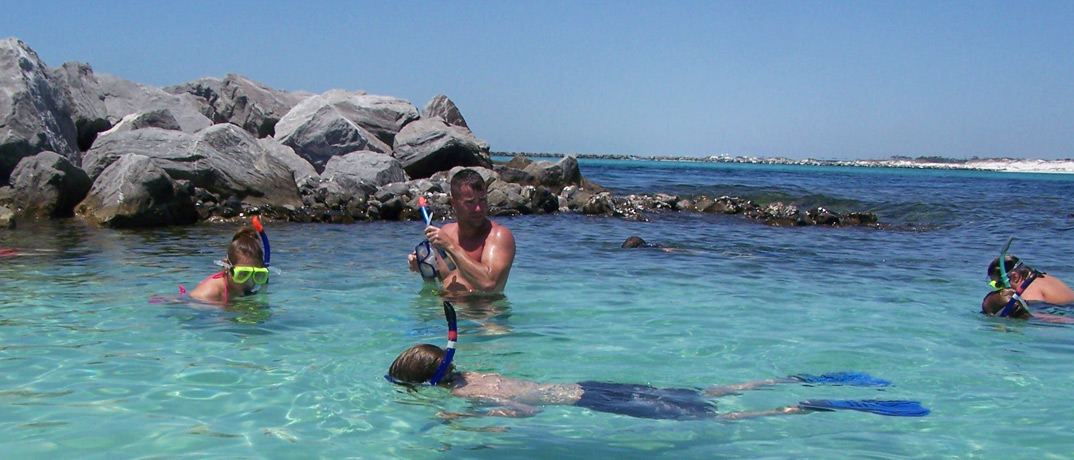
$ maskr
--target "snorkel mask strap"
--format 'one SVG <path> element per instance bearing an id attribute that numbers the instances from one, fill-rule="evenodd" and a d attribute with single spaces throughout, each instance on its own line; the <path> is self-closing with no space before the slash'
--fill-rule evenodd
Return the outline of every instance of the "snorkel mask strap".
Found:
<path id="1" fill-rule="evenodd" d="M 440 383 L 450 367 L 455 351 L 457 336 L 457 326 L 456 313 L 451 303 L 444 300 L 443 305 L 446 320 L 448 324 L 448 339 L 444 356 L 433 376 L 429 381 L 429 384 L 434 386 Z"/>
<path id="2" fill-rule="evenodd" d="M 1022 303 L 1023 307 L 1028 311 L 1028 307 L 1021 298 L 1021 292 L 1022 294 L 1034 280 L 1038 278 L 1039 274 L 1037 272 L 1033 272 L 1022 284 L 1015 292 L 1007 304 L 997 315 L 1000 317 L 1006 317 L 1013 313 L 1016 303 Z"/>
<path id="3" fill-rule="evenodd" d="M 254 216 L 252 220 L 252 225 L 258 232 L 262 242 L 264 251 L 264 257 L 263 264 L 265 268 L 270 267 L 271 252 L 269 240 L 258 217 Z"/>

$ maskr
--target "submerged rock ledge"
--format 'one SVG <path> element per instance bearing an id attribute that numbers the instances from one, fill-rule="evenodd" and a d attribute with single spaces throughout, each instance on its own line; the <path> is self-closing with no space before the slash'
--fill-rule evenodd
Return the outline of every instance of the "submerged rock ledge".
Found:
<path id="1" fill-rule="evenodd" d="M 437 218 L 453 219 L 447 196 L 449 177 L 460 167 L 474 168 L 488 181 L 490 216 L 571 213 L 645 220 L 659 212 L 692 212 L 736 215 L 773 225 L 881 226 L 870 212 L 833 213 L 820 206 L 807 210 L 780 203 L 755 203 L 740 197 L 674 196 L 662 194 L 617 196 L 582 176 L 575 155 L 562 156 L 554 161 L 534 161 L 521 155 L 504 164 L 491 161 L 490 145 L 473 134 L 457 106 L 445 95 L 434 96 L 420 111 L 410 101 L 358 91 L 333 90 L 320 94 L 276 90 L 239 75 L 203 79 L 162 89 L 94 72 L 89 64 L 72 61 L 51 69 L 26 44 L 14 37 L 0 40 L 0 192 L 0 229 L 15 228 L 15 219 L 64 219 L 76 217 L 107 227 L 147 227 L 241 220 L 252 215 L 279 221 L 344 223 L 383 220 L 419 220 L 418 198 L 424 195 Z"/>

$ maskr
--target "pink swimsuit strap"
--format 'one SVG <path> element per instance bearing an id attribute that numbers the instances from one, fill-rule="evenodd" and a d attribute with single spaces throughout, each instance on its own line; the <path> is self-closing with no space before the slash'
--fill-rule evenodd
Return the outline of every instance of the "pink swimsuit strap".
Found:
<path id="1" fill-rule="evenodd" d="M 219 272 L 209 276 L 199 283 L 199 286 L 204 283 L 210 280 L 223 278 L 227 275 L 223 272 Z M 224 290 L 224 302 L 226 303 L 229 297 L 228 292 L 228 285 L 225 279 Z M 187 292 L 184 286 L 179 285 L 180 295 L 185 295 Z"/>

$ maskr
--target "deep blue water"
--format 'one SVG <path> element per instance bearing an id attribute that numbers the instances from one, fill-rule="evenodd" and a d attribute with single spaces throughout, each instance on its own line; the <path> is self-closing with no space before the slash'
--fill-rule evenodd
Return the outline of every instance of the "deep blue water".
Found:
<path id="1" fill-rule="evenodd" d="M 519 252 L 503 301 L 460 305 L 459 368 L 552 382 L 604 380 L 672 387 L 699 387 L 804 373 L 856 370 L 893 381 L 887 388 L 787 385 L 718 399 L 720 410 L 762 410 L 813 398 L 913 399 L 933 410 L 926 418 L 900 418 L 850 412 L 819 413 L 731 422 L 647 420 L 554 406 L 531 418 L 440 420 L 435 414 L 472 408 L 439 389 L 405 392 L 381 378 L 394 356 L 415 342 L 443 343 L 444 326 L 438 299 L 405 266 L 405 256 L 420 239 L 421 223 L 389 222 L 342 225 L 268 223 L 277 273 L 265 293 L 224 310 L 147 302 L 152 296 L 173 296 L 179 283 L 190 287 L 212 272 L 236 225 L 214 225 L 135 231 L 96 229 L 77 222 L 26 224 L 0 234 L 0 248 L 17 248 L 23 255 L 0 258 L 0 442 L 4 458 L 441 458 L 767 458 L 1064 458 L 1074 441 L 1067 358 L 1074 349 L 1074 327 L 986 318 L 976 312 L 987 289 L 983 268 L 1013 233 L 1012 252 L 1060 279 L 1074 280 L 1070 232 L 1074 223 L 1074 175 L 581 160 L 583 175 L 619 193 L 730 194 L 845 210 L 869 210 L 899 229 L 770 227 L 732 216 L 666 213 L 644 222 L 575 215 L 499 218 L 515 233 Z M 676 251 L 618 249 L 630 234 L 673 247 Z"/>

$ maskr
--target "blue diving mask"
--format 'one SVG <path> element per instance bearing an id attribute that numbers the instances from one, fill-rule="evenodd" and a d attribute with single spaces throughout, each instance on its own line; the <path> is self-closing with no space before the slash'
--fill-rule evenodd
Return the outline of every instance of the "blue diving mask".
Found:
<path id="1" fill-rule="evenodd" d="M 437 259 L 430 242 L 426 240 L 418 244 L 415 248 L 415 253 L 419 270 L 423 279 L 428 282 L 435 281 L 438 279 Z"/>

